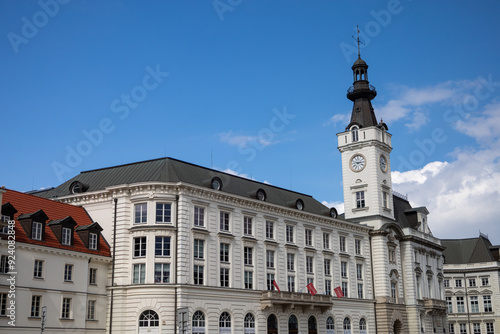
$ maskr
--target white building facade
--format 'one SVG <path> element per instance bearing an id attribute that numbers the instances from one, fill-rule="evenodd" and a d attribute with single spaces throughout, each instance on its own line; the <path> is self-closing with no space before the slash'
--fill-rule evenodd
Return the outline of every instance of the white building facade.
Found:
<path id="1" fill-rule="evenodd" d="M 463 334 L 461 333 L 486 334 L 500 333 L 500 263 L 499 252 L 500 246 L 493 246 L 485 235 L 481 235 L 477 238 L 461 239 L 451 239 L 443 240 L 443 244 L 448 248 L 445 252 L 444 279 L 445 295 L 448 313 L 449 333 Z"/>
<path id="2" fill-rule="evenodd" d="M 0 234 L 0 330 L 9 333 L 40 333 L 43 321 L 46 333 L 106 333 L 106 324 L 108 270 L 111 260 L 108 247 L 100 235 L 100 228 L 93 223 L 83 209 L 22 193 L 0 189 L 3 194 L 2 216 L 3 228 Z M 88 244 L 87 236 L 96 235 Z M 64 217 L 75 217 L 70 219 L 63 220 Z M 26 226 L 31 233 L 25 233 Z M 58 231 L 63 232 L 58 237 Z"/>

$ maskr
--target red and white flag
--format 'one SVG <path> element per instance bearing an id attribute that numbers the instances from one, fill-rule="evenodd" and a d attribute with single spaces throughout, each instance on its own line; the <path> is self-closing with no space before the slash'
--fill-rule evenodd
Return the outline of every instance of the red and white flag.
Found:
<path id="1" fill-rule="evenodd" d="M 278 292 L 281 292 L 276 281 L 274 280 L 273 279 L 272 283 L 274 287 L 275 287 Z"/>
<path id="2" fill-rule="evenodd" d="M 344 295 L 340 286 L 338 288 L 337 286 L 334 290 L 336 294 L 337 298 L 341 298 L 345 296 Z"/>
<path id="3" fill-rule="evenodd" d="M 310 284 L 306 284 L 308 285 L 306 286 L 308 290 L 311 294 L 313 297 L 316 293 L 317 295 L 317 291 L 313 285 L 313 283 L 308 283 Z"/>

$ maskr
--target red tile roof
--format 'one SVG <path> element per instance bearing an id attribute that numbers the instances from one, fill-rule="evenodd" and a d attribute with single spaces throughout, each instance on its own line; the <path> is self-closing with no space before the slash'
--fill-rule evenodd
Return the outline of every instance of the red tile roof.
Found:
<path id="1" fill-rule="evenodd" d="M 77 224 L 74 229 L 79 226 L 86 226 L 94 223 L 84 208 L 47 199 L 11 190 L 8 190 L 3 194 L 2 205 L 8 202 L 18 211 L 14 216 L 16 222 L 15 227 L 16 242 L 26 243 L 74 251 L 103 256 L 110 256 L 110 247 L 101 234 L 98 250 L 91 250 L 86 247 L 76 232 L 74 232 L 73 245 L 63 245 L 58 241 L 51 228 L 47 225 L 50 221 L 64 218 L 71 216 Z M 44 241 L 30 239 L 27 235 L 17 219 L 22 214 L 28 214 L 36 212 L 41 209 L 50 218 L 46 221 Z"/>

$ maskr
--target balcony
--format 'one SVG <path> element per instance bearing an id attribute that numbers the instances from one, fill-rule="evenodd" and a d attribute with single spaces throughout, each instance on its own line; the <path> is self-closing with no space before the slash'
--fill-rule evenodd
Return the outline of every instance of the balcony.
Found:
<path id="1" fill-rule="evenodd" d="M 423 298 L 422 300 L 424 309 L 425 309 L 426 314 L 429 314 L 441 316 L 445 316 L 447 312 L 446 300 L 433 299 L 429 298 Z"/>
<path id="2" fill-rule="evenodd" d="M 357 82 L 347 90 L 347 95 L 346 93 L 347 98 L 353 101 L 358 98 L 362 97 L 366 97 L 370 99 L 370 100 L 374 98 L 377 94 L 376 88 L 372 85 L 365 82 Z"/>
<path id="3" fill-rule="evenodd" d="M 318 310 L 323 312 L 329 309 L 332 305 L 332 296 L 317 294 L 313 296 L 308 293 L 285 292 L 271 291 L 263 291 L 261 298 L 261 309 L 264 310 L 267 308 L 281 308 L 284 310 L 288 308 L 294 309 L 295 308 L 299 308 L 313 310 Z"/>

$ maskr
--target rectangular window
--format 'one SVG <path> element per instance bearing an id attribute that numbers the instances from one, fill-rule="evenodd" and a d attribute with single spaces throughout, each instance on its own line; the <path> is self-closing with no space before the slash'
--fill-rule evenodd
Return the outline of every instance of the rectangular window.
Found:
<path id="1" fill-rule="evenodd" d="M 5 274 L 9 272 L 8 258 L 9 257 L 5 255 L 1 255 L 0 260 L 0 274 Z"/>
<path id="2" fill-rule="evenodd" d="M 362 254 L 361 249 L 361 240 L 359 239 L 355 239 L 355 253 L 356 255 L 360 255 Z"/>
<path id="3" fill-rule="evenodd" d="M 325 275 L 330 276 L 331 274 L 331 260 L 329 259 L 324 259 L 324 273 Z"/>
<path id="4" fill-rule="evenodd" d="M 290 225 L 286 225 L 286 242 L 289 243 L 293 243 L 294 241 L 294 227 Z"/>
<path id="5" fill-rule="evenodd" d="M 348 282 L 343 281 L 341 285 L 341 289 L 344 296 L 344 297 L 348 297 Z"/>
<path id="6" fill-rule="evenodd" d="M 230 213 L 228 212 L 221 211 L 220 214 L 220 231 L 229 232 L 230 230 Z"/>
<path id="7" fill-rule="evenodd" d="M 266 253 L 266 264 L 267 268 L 274 268 L 274 264 L 275 252 L 271 250 L 267 250 Z"/>
<path id="8" fill-rule="evenodd" d="M 451 334 L 455 334 L 454 326 L 455 325 L 450 323 L 448 326 L 449 330 L 449 333 Z"/>
<path id="9" fill-rule="evenodd" d="M 251 217 L 245 216 L 244 217 L 244 235 L 247 235 L 252 236 L 253 234 L 253 221 Z"/>
<path id="10" fill-rule="evenodd" d="M 32 227 L 32 239 L 37 240 L 42 240 L 42 223 L 38 222 L 33 222 Z"/>
<path id="11" fill-rule="evenodd" d="M 95 316 L 96 314 L 96 300 L 88 300 L 87 305 L 87 320 L 96 320 Z"/>
<path id="12" fill-rule="evenodd" d="M 323 233 L 323 248 L 326 249 L 330 249 L 330 234 L 328 233 Z"/>
<path id="13" fill-rule="evenodd" d="M 141 204 L 136 204 L 135 207 L 135 221 L 134 219 L 135 224 L 140 224 L 147 223 L 147 203 L 143 203 Z"/>
<path id="14" fill-rule="evenodd" d="M 194 239 L 194 258 L 197 259 L 204 259 L 204 240 L 196 239 Z"/>
<path id="15" fill-rule="evenodd" d="M 89 236 L 89 249 L 93 250 L 97 250 L 97 248 L 98 242 L 97 244 L 98 239 L 98 235 L 94 233 L 90 233 Z"/>
<path id="16" fill-rule="evenodd" d="M 363 278 L 363 268 L 362 264 L 356 264 L 356 270 L 357 278 L 358 280 L 362 280 Z"/>
<path id="17" fill-rule="evenodd" d="M 72 281 L 73 265 L 71 264 L 65 264 L 64 275 L 64 281 L 66 282 L 70 282 Z"/>
<path id="18" fill-rule="evenodd" d="M 61 319 L 70 319 L 71 315 L 71 298 L 63 298 L 62 305 Z"/>
<path id="19" fill-rule="evenodd" d="M 312 274 L 314 273 L 313 266 L 313 257 L 311 256 L 306 256 L 306 271 L 308 274 Z"/>
<path id="20" fill-rule="evenodd" d="M 145 283 L 145 270 L 146 266 L 143 262 L 142 264 L 134 264 L 133 267 L 133 284 L 141 284 Z"/>
<path id="21" fill-rule="evenodd" d="M 340 252 L 346 252 L 346 237 L 344 236 L 340 236 L 339 239 L 339 248 Z"/>
<path id="22" fill-rule="evenodd" d="M 359 208 L 364 208 L 365 206 L 365 200 L 364 191 L 360 191 L 356 192 L 356 207 Z"/>
<path id="23" fill-rule="evenodd" d="M 314 283 L 314 279 L 310 277 L 308 277 L 306 281 L 307 283 L 307 285 L 312 283 L 313 285 Z M 309 293 L 311 292 L 309 291 L 308 291 Z"/>
<path id="24" fill-rule="evenodd" d="M 386 192 L 382 192 L 383 202 L 383 208 L 388 208 L 388 194 Z"/>
<path id="25" fill-rule="evenodd" d="M 34 272 L 33 277 L 36 278 L 43 278 L 43 265 L 44 261 L 40 260 L 35 260 L 34 263 Z"/>
<path id="26" fill-rule="evenodd" d="M 444 282 L 444 286 L 445 288 L 449 288 L 450 286 L 450 284 L 449 279 L 445 279 Z"/>
<path id="27" fill-rule="evenodd" d="M 244 274 L 244 279 L 245 289 L 253 289 L 253 272 L 251 271 L 245 271 Z"/>
<path id="28" fill-rule="evenodd" d="M 170 236 L 156 236 L 155 239 L 155 257 L 170 257 L 171 238 Z"/>
<path id="29" fill-rule="evenodd" d="M 484 313 L 485 312 L 493 312 L 492 308 L 491 297 L 490 295 L 486 295 L 488 296 L 483 296 Z"/>
<path id="30" fill-rule="evenodd" d="M 479 305 L 478 296 L 472 296 L 470 297 L 471 311 L 473 313 L 478 313 L 479 311 Z"/>
<path id="31" fill-rule="evenodd" d="M 143 237 L 138 237 L 134 238 L 134 257 L 145 257 L 146 255 L 146 238 L 145 236 Z"/>
<path id="32" fill-rule="evenodd" d="M 171 223 L 171 204 L 169 203 L 157 203 L 156 206 L 156 223 Z"/>
<path id="33" fill-rule="evenodd" d="M 287 279 L 288 285 L 288 291 L 291 292 L 295 292 L 295 276 L 289 275 Z"/>
<path id="34" fill-rule="evenodd" d="M 274 239 L 274 222 L 270 221 L 266 221 L 266 239 Z"/>
<path id="35" fill-rule="evenodd" d="M 253 248 L 249 247 L 244 247 L 244 265 L 248 265 L 249 266 L 253 265 Z"/>
<path id="36" fill-rule="evenodd" d="M 476 334 L 481 334 L 480 323 L 473 323 L 473 333 Z"/>
<path id="37" fill-rule="evenodd" d="M 295 255 L 290 253 L 287 253 L 287 270 L 290 271 L 294 271 L 294 263 Z"/>
<path id="38" fill-rule="evenodd" d="M 72 230 L 69 228 L 63 227 L 62 230 L 62 236 L 61 243 L 64 245 L 71 245 L 71 234 Z"/>
<path id="39" fill-rule="evenodd" d="M 396 303 L 397 301 L 397 286 L 396 282 L 391 282 L 391 298 L 393 303 Z"/>
<path id="40" fill-rule="evenodd" d="M 220 261 L 225 263 L 229 263 L 229 244 L 223 243 L 221 243 L 220 246 Z"/>
<path id="41" fill-rule="evenodd" d="M 455 279 L 455 287 L 462 287 L 462 280 L 460 279 Z"/>
<path id="42" fill-rule="evenodd" d="M 467 331 L 466 324 L 459 324 L 460 332 L 460 334 L 467 334 Z"/>
<path id="43" fill-rule="evenodd" d="M 0 293 L 0 316 L 5 316 L 7 313 L 7 293 Z"/>
<path id="44" fill-rule="evenodd" d="M 446 297 L 447 311 L 449 314 L 453 313 L 453 311 L 452 298 L 450 297 Z"/>
<path id="45" fill-rule="evenodd" d="M 486 332 L 487 330 L 486 334 L 494 334 L 494 328 L 493 323 L 486 323 Z"/>
<path id="46" fill-rule="evenodd" d="M 306 229 L 305 232 L 305 245 L 308 246 L 312 246 L 313 244 L 313 231 L 309 229 Z"/>
<path id="47" fill-rule="evenodd" d="M 476 285 L 476 283 L 475 278 L 470 278 L 469 281 L 469 287 L 475 287 Z"/>
<path id="48" fill-rule="evenodd" d="M 325 280 L 325 294 L 328 295 L 332 295 L 332 284 L 331 280 Z"/>
<path id="49" fill-rule="evenodd" d="M 41 296 L 32 296 L 31 309 L 30 317 L 40 317 L 40 310 L 41 300 Z"/>
<path id="50" fill-rule="evenodd" d="M 194 208 L 194 226 L 199 227 L 203 227 L 205 226 L 204 221 L 205 208 L 196 206 Z"/>
<path id="51" fill-rule="evenodd" d="M 271 273 L 268 273 L 267 276 L 267 290 L 275 290 L 275 288 L 273 284 L 273 282 L 275 279 L 275 275 Z"/>
<path id="52" fill-rule="evenodd" d="M 229 268 L 221 268 L 220 271 L 220 286 L 223 287 L 229 287 Z"/>
<path id="53" fill-rule="evenodd" d="M 396 252 L 394 247 L 389 247 L 388 250 L 389 263 L 396 263 Z"/>
<path id="54" fill-rule="evenodd" d="M 358 283 L 357 286 L 358 290 L 357 288 L 358 294 L 358 299 L 362 299 L 364 298 L 363 289 L 363 285 L 362 283 Z"/>
<path id="55" fill-rule="evenodd" d="M 168 263 L 155 263 L 155 267 L 154 278 L 156 284 L 163 283 L 170 283 L 170 264 Z"/>
<path id="56" fill-rule="evenodd" d="M 97 283 L 97 268 L 90 268 L 89 271 L 89 284 L 92 285 L 96 285 Z"/>
<path id="57" fill-rule="evenodd" d="M 194 284 L 197 285 L 203 285 L 204 283 L 204 266 L 198 265 L 194 265 Z"/>
<path id="58" fill-rule="evenodd" d="M 465 312 L 464 301 L 464 297 L 458 297 L 456 298 L 457 306 L 457 312 L 459 313 L 463 313 Z"/>
<path id="59" fill-rule="evenodd" d="M 347 278 L 347 262 L 343 261 L 341 261 L 341 277 L 343 278 Z"/>
<path id="60" fill-rule="evenodd" d="M 489 279 L 488 277 L 485 277 L 481 278 L 482 287 L 483 286 L 489 286 Z"/>

